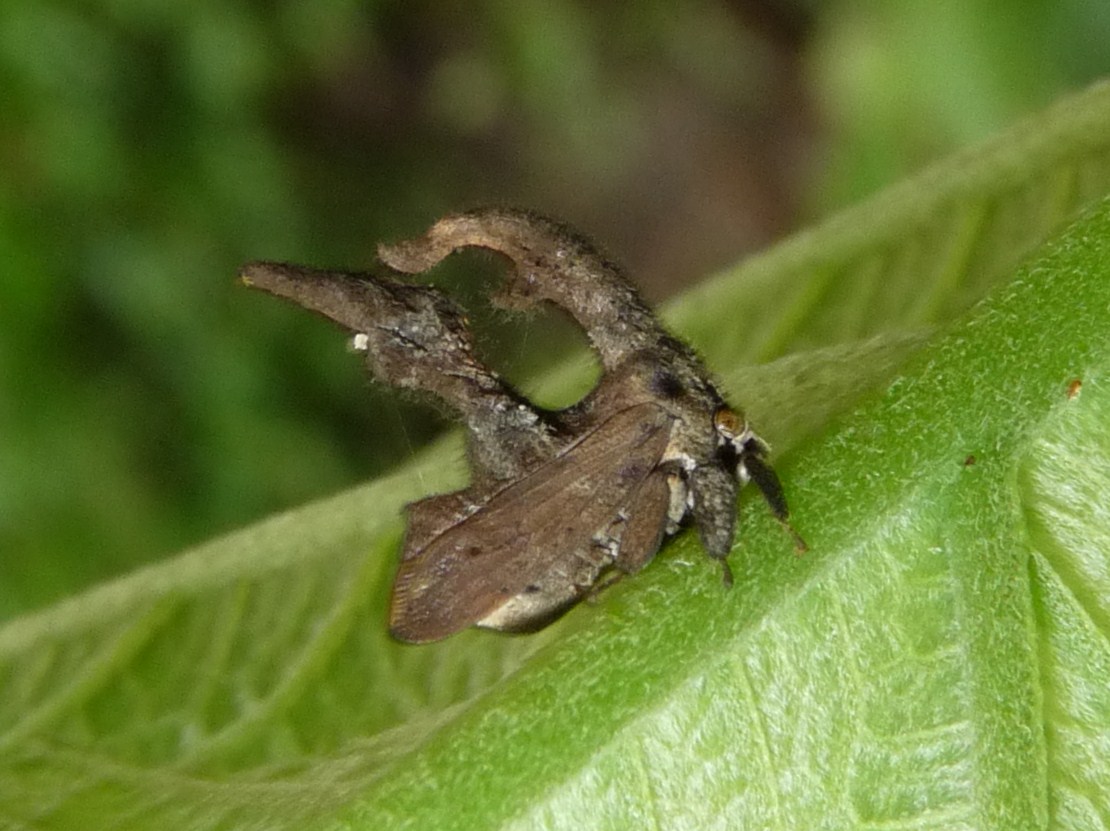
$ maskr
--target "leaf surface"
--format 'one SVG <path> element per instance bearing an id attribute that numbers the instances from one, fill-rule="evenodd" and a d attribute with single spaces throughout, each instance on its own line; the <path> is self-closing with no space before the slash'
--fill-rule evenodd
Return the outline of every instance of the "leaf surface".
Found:
<path id="1" fill-rule="evenodd" d="M 812 549 L 800 558 L 751 494 L 743 500 L 735 588 L 727 593 L 690 534 L 679 538 L 646 570 L 537 636 L 510 638 L 472 631 L 430 647 L 401 647 L 385 635 L 384 612 L 406 501 L 462 484 L 461 445 L 450 438 L 387 479 L 273 519 L 0 628 L 0 820 L 14 828 L 185 828 L 804 827 L 1086 828 L 1110 825 L 1110 693 L 1110 520 L 1104 497 L 1110 484 L 1110 204 L 1099 202 L 1046 247 L 1044 237 L 1110 187 L 1110 87 L 1095 87 L 983 147 L 964 153 L 713 281 L 670 310 L 674 328 L 694 340 L 777 449 L 796 522 Z M 754 370 L 727 368 L 793 353 Z"/>

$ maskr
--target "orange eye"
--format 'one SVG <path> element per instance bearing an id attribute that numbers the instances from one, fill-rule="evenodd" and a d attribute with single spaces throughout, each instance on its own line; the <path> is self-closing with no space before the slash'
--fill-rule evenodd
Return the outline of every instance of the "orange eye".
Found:
<path id="1" fill-rule="evenodd" d="M 732 436 L 738 435 L 741 431 L 742 427 L 742 417 L 728 407 L 721 407 L 714 414 L 713 420 L 715 428 L 719 431 Z"/>

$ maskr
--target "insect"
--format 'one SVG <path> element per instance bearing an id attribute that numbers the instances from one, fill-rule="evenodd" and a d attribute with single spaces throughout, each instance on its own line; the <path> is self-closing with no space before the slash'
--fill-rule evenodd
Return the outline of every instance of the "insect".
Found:
<path id="1" fill-rule="evenodd" d="M 739 412 L 729 407 L 692 350 L 664 329 L 618 267 L 567 226 L 522 210 L 486 209 L 445 217 L 420 238 L 378 248 L 379 259 L 392 276 L 326 271 L 272 262 L 250 262 L 241 269 L 242 281 L 328 317 L 349 331 L 374 377 L 393 386 L 431 393 L 447 404 L 467 427 L 471 484 L 463 491 L 424 498 L 408 506 L 408 524 L 391 600 L 389 628 L 398 640 L 417 643 L 439 640 L 471 625 L 514 632 L 539 630 L 600 586 L 641 569 L 656 553 L 664 537 L 692 519 L 707 555 L 721 563 L 727 586 L 733 579 L 726 559 L 733 545 L 737 491 L 749 479 L 758 486 L 774 514 L 787 528 L 787 507 L 780 481 L 766 460 L 768 448 Z M 425 272 L 457 249 L 487 248 L 509 259 L 509 274 L 491 299 L 504 309 L 523 310 L 545 302 L 563 309 L 583 328 L 603 368 L 600 382 L 583 400 L 566 410 L 537 409 L 478 359 L 464 313 L 444 292 L 398 280 L 398 275 Z M 805 543 L 790 529 L 800 551 Z"/>

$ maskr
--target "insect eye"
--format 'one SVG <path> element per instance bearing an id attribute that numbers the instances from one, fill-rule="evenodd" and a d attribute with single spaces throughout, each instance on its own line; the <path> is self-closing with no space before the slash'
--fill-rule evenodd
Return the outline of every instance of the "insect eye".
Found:
<path id="1" fill-rule="evenodd" d="M 720 407 L 714 414 L 713 419 L 714 427 L 721 433 L 730 438 L 737 436 L 742 430 L 743 418 L 733 410 L 727 407 Z"/>

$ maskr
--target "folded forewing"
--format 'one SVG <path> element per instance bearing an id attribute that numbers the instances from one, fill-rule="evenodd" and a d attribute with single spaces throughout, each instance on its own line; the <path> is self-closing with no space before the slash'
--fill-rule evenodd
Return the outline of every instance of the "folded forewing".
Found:
<path id="1" fill-rule="evenodd" d="M 669 441 L 672 417 L 655 403 L 645 403 L 621 410 L 548 462 L 496 494 L 477 510 L 430 539 L 407 539 L 392 598 L 391 627 L 397 636 L 409 640 L 434 640 L 476 623 L 562 564 L 593 546 L 594 536 L 606 529 L 622 511 L 640 510 L 644 502 L 665 512 L 665 500 L 639 498 L 641 489 L 656 468 Z M 635 526 L 665 523 L 663 514 L 653 520 L 641 517 Z M 639 534 L 655 534 L 645 527 Z"/>

